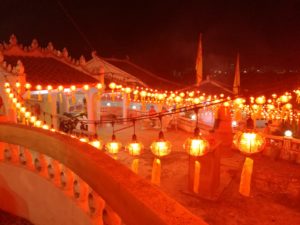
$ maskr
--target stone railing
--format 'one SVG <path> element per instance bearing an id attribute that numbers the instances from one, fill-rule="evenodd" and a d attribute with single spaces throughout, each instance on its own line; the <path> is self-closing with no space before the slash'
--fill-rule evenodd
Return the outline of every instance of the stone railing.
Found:
<path id="1" fill-rule="evenodd" d="M 76 215 L 72 216 L 72 219 L 82 220 L 82 222 L 78 222 L 78 224 L 93 224 L 97 225 L 104 224 L 121 224 L 121 220 L 119 217 L 92 188 L 77 175 L 64 165 L 60 163 L 56 160 L 48 156 L 21 146 L 5 143 L 1 143 L 0 152 L 0 162 L 6 164 L 6 169 L 8 164 L 12 165 L 20 169 L 25 169 L 38 175 L 51 183 L 55 187 L 65 194 L 66 200 L 72 200 L 72 203 L 67 206 L 75 206 L 80 210 L 69 210 L 72 214 L 76 213 Z M 46 217 L 57 216 L 59 215 L 45 215 L 42 210 L 41 212 L 37 205 L 40 200 L 35 197 L 39 195 L 38 192 L 48 192 L 47 198 L 54 198 L 51 189 L 43 190 L 34 190 L 34 193 L 28 193 L 31 191 L 26 191 L 26 196 L 21 198 L 25 199 L 29 196 L 31 208 L 33 212 L 29 215 L 19 210 L 13 210 L 12 207 L 7 206 L 11 204 L 6 201 L 4 208 L 5 209 L 20 216 L 25 217 L 35 224 L 50 224 L 54 222 L 60 224 L 62 224 L 66 219 L 55 218 L 53 221 Z M 24 178 L 24 173 L 18 171 L 18 173 L 23 175 L 23 180 L 31 183 L 31 185 L 37 185 L 40 183 L 35 180 L 37 179 L 31 179 L 29 175 Z M 14 193 L 18 192 L 19 188 L 17 188 L 12 184 L 10 184 L 10 188 L 7 192 L 11 191 Z M 62 204 L 65 199 L 59 199 L 57 203 Z M 18 201 L 14 195 L 14 202 Z M 43 207 L 47 208 L 47 203 L 45 203 Z M 56 206 L 56 210 L 60 210 L 60 207 Z M 24 184 L 19 183 L 18 186 L 22 186 Z M 7 169 L 4 173 L 8 173 Z"/>
<path id="2" fill-rule="evenodd" d="M 300 140 L 295 138 L 271 135 L 265 135 L 265 137 L 267 141 L 267 143 L 264 150 L 264 154 L 273 158 L 280 158 L 294 162 L 295 162 L 300 164 Z"/>
<path id="3" fill-rule="evenodd" d="M 11 144 L 3 148 L 2 160 L 6 162 L 13 162 L 35 172 L 50 181 L 62 190 L 79 204 L 82 209 L 96 221 L 95 224 L 119 224 L 124 223 L 128 225 L 154 225 L 170 224 L 175 225 L 183 224 L 187 225 L 196 224 L 206 224 L 202 219 L 192 214 L 178 203 L 164 194 L 157 188 L 135 174 L 127 168 L 102 152 L 87 144 L 79 141 L 66 135 L 59 134 L 37 128 L 32 128 L 22 125 L 4 123 L 0 123 L 0 141 Z"/>

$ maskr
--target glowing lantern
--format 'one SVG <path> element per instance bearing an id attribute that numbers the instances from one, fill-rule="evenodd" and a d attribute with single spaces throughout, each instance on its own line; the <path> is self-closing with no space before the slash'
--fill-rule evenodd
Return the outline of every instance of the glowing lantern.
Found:
<path id="1" fill-rule="evenodd" d="M 188 153 L 189 155 L 197 157 L 200 156 L 202 156 L 209 152 L 209 145 L 208 141 L 200 136 L 195 136 L 197 137 L 189 138 L 185 141 L 184 148 Z"/>
<path id="2" fill-rule="evenodd" d="M 26 108 L 25 107 L 21 107 L 20 110 L 21 113 L 25 113 L 26 112 Z"/>
<path id="3" fill-rule="evenodd" d="M 43 126 L 42 125 L 42 121 L 38 120 L 37 119 L 34 123 L 34 126 L 39 127 Z"/>
<path id="4" fill-rule="evenodd" d="M 261 105 L 265 103 L 266 101 L 265 97 L 263 96 L 259 96 L 261 97 L 257 97 L 255 101 L 256 103 Z"/>
<path id="5" fill-rule="evenodd" d="M 24 116 L 26 116 L 24 117 L 28 119 L 29 117 L 30 119 L 31 113 L 27 111 L 28 112 L 25 112 Z"/>
<path id="6" fill-rule="evenodd" d="M 30 118 L 30 122 L 34 124 L 36 120 L 36 117 L 35 116 L 31 116 Z"/>
<path id="7" fill-rule="evenodd" d="M 78 139 L 81 140 L 79 141 L 86 143 L 88 142 L 88 138 L 86 137 L 82 137 Z"/>
<path id="8" fill-rule="evenodd" d="M 19 102 L 16 103 L 16 108 L 20 109 L 21 107 L 21 103 Z"/>
<path id="9" fill-rule="evenodd" d="M 86 91 L 90 90 L 89 89 L 89 84 L 88 86 L 87 84 L 83 86 L 83 89 Z"/>
<path id="10" fill-rule="evenodd" d="M 7 88 L 11 85 L 7 82 L 5 82 L 4 85 L 5 88 Z"/>
<path id="11" fill-rule="evenodd" d="M 20 82 L 16 82 L 16 83 L 17 92 L 20 93 L 21 89 L 20 91 L 21 83 Z"/>
<path id="12" fill-rule="evenodd" d="M 98 136 L 96 133 L 95 138 L 95 139 L 89 142 L 89 144 L 96 148 L 101 150 L 103 147 L 103 141 L 99 139 L 98 140 Z"/>
<path id="13" fill-rule="evenodd" d="M 42 90 L 42 86 L 41 85 L 37 85 L 36 88 L 37 91 L 38 89 L 38 100 L 41 101 L 42 99 L 42 97 L 40 91 Z"/>
<path id="14" fill-rule="evenodd" d="M 252 131 L 248 131 L 246 132 L 238 132 L 234 137 L 234 143 L 237 148 L 243 153 L 249 156 L 250 155 L 257 153 L 263 150 L 265 143 L 265 139 L 263 136 L 258 133 Z M 241 176 L 240 186 L 239 191 L 242 195 L 246 196 L 250 196 L 251 179 L 253 168 L 253 161 L 250 157 L 246 157 L 243 168 Z"/>
<path id="15" fill-rule="evenodd" d="M 194 98 L 193 101 L 194 104 L 199 104 L 200 103 L 200 99 L 198 98 Z"/>
<path id="16" fill-rule="evenodd" d="M 42 126 L 42 129 L 48 130 L 49 128 L 49 126 L 48 125 L 44 123 Z"/>
<path id="17" fill-rule="evenodd" d="M 117 85 L 113 82 L 112 81 L 109 85 L 109 87 L 112 91 L 111 98 L 112 96 L 112 101 L 116 100 L 115 99 L 114 90 L 116 89 Z"/>
<path id="18" fill-rule="evenodd" d="M 268 110 L 274 110 L 275 108 L 276 107 L 272 104 L 268 104 L 267 106 Z"/>
<path id="19" fill-rule="evenodd" d="M 70 87 L 71 93 L 72 103 L 75 104 L 76 102 L 75 94 L 76 88 L 76 86 L 75 85 L 71 85 Z"/>
<path id="20" fill-rule="evenodd" d="M 27 99 L 30 99 L 30 94 L 31 84 L 30 83 L 26 83 L 25 86 L 25 90 L 27 94 Z"/>
<path id="21" fill-rule="evenodd" d="M 153 163 L 152 174 L 151 182 L 157 185 L 160 185 L 160 178 L 161 164 L 160 157 L 166 156 L 166 155 L 170 154 L 171 150 L 171 144 L 170 142 L 165 140 L 164 137 L 164 135 L 162 131 L 160 131 L 158 140 L 153 142 L 150 147 L 153 154 L 156 156 Z"/>
<path id="22" fill-rule="evenodd" d="M 288 110 L 292 109 L 292 104 L 288 103 L 284 105 L 284 108 Z"/>
<path id="23" fill-rule="evenodd" d="M 130 155 L 132 155 L 134 158 L 131 165 L 131 169 L 136 173 L 138 173 L 138 169 L 139 161 L 138 157 L 141 153 L 144 147 L 142 143 L 138 142 L 135 133 L 132 138 L 132 140 L 126 147 L 126 149 Z"/>
<path id="24" fill-rule="evenodd" d="M 48 102 L 51 102 L 52 101 L 51 92 L 53 89 L 54 88 L 50 85 L 47 86 L 48 94 Z"/>
<path id="25" fill-rule="evenodd" d="M 243 153 L 247 155 L 250 155 L 262 151 L 264 147 L 265 141 L 264 137 L 260 134 L 255 132 L 250 132 L 252 131 L 248 132 L 238 132 L 234 137 L 234 143 L 237 148 Z"/>
<path id="26" fill-rule="evenodd" d="M 58 91 L 61 92 L 64 90 L 64 87 L 61 85 L 58 86 Z"/>
<path id="27" fill-rule="evenodd" d="M 186 93 L 182 92 L 178 95 L 182 98 L 186 95 L 184 94 Z"/>
<path id="28" fill-rule="evenodd" d="M 116 141 L 116 138 L 114 134 L 112 136 L 112 140 L 106 144 L 106 148 L 108 152 L 114 156 L 114 157 L 112 158 L 117 159 L 117 154 L 121 148 L 122 146 L 122 144 L 121 143 Z"/>
<path id="29" fill-rule="evenodd" d="M 90 142 L 91 145 L 96 148 L 101 150 L 103 147 L 103 145 L 101 141 L 99 140 L 94 140 Z"/>
<path id="30" fill-rule="evenodd" d="M 8 95 L 10 99 L 16 99 L 16 100 L 18 99 L 14 98 L 14 94 L 13 93 L 9 93 L 9 95 Z"/>
<path id="31" fill-rule="evenodd" d="M 234 101 L 235 104 L 238 105 L 242 104 L 246 101 L 242 98 L 236 98 Z"/>
<path id="32" fill-rule="evenodd" d="M 293 133 L 291 130 L 287 130 L 284 132 L 284 136 L 290 138 L 292 137 Z"/>
<path id="33" fill-rule="evenodd" d="M 188 153 L 190 155 L 196 157 L 200 157 L 208 153 L 209 151 L 209 142 L 200 135 L 200 131 L 198 127 L 196 127 L 194 133 L 194 137 L 190 138 L 189 138 L 185 141 L 184 148 Z M 201 166 L 199 159 L 195 159 L 194 166 L 194 179 L 193 190 L 195 193 L 199 193 L 199 185 Z"/>
<path id="34" fill-rule="evenodd" d="M 289 97 L 287 95 L 283 95 L 281 96 L 280 97 L 280 102 L 285 103 L 289 101 Z"/>
<path id="35" fill-rule="evenodd" d="M 104 87 L 103 86 L 101 83 L 97 83 L 96 88 L 100 90 Z"/>
<path id="36" fill-rule="evenodd" d="M 190 92 L 189 91 L 188 96 L 192 98 L 193 96 L 194 98 L 194 92 Z"/>
<path id="37" fill-rule="evenodd" d="M 10 93 L 11 91 L 11 90 L 8 86 L 5 90 L 6 93 Z"/>

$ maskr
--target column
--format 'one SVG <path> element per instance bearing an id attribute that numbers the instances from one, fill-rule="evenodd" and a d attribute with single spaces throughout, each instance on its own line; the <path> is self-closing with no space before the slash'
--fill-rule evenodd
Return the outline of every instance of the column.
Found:
<path id="1" fill-rule="evenodd" d="M 128 100 L 127 94 L 123 94 L 122 109 L 122 115 L 123 119 L 127 118 L 128 114 L 127 116 L 127 112 Z"/>
<path id="2" fill-rule="evenodd" d="M 57 110 L 57 93 L 51 93 L 51 105 L 50 112 L 53 117 L 52 118 L 52 123 L 54 127 L 54 129 L 58 129 L 58 125 Z"/>
<path id="3" fill-rule="evenodd" d="M 95 104 L 94 97 L 97 92 L 98 91 L 94 89 L 96 88 L 92 88 L 85 92 L 87 109 L 87 116 L 89 121 L 94 121 L 96 120 L 95 115 Z M 90 122 L 92 123 L 88 123 L 88 131 L 91 132 L 95 133 L 96 132 L 96 128 L 94 122 Z"/>

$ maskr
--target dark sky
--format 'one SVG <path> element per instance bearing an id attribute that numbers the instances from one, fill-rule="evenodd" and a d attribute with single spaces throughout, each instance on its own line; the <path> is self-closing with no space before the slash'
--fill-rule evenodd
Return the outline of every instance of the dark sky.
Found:
<path id="1" fill-rule="evenodd" d="M 85 38 L 100 56 L 125 58 L 127 54 L 131 60 L 159 74 L 171 74 L 173 70 L 184 71 L 193 69 L 196 56 L 198 38 L 199 32 L 203 33 L 203 44 L 205 69 L 218 68 L 234 63 L 236 52 L 240 52 L 242 66 L 257 66 L 266 65 L 286 68 L 293 67 L 300 67 L 300 1 L 290 0 L 256 0 L 248 1 L 244 0 L 234 1 L 227 0 L 221 1 L 208 0 L 204 1 L 170 1 L 166 0 L 156 1 L 141 0 L 137 1 L 118 1 L 108 0 L 104 1 L 72 0 L 1 0 L 0 33 L 1 40 L 6 41 L 11 33 L 15 33 L 19 41 L 25 44 L 29 44 L 33 38 L 37 38 L 44 47 L 50 40 L 58 50 L 67 47 L 71 55 L 78 57 L 81 53 L 90 58 L 91 48 Z M 72 17 L 76 25 L 69 20 L 68 15 Z M 63 12 L 60 2 L 68 13 Z M 86 37 L 81 37 L 80 32 Z M 75 27 L 79 27 L 80 33 Z"/>

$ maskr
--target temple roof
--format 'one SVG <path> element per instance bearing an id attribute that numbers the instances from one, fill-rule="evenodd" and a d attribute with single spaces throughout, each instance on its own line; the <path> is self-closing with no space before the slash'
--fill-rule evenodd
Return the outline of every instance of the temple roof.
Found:
<path id="1" fill-rule="evenodd" d="M 182 85 L 178 83 L 170 81 L 154 74 L 147 70 L 141 67 L 126 59 L 125 60 L 113 58 L 105 58 L 104 60 L 118 68 L 128 73 L 129 74 L 134 76 L 149 86 L 149 87 L 157 89 L 168 89 L 166 90 L 174 89 L 172 90 L 182 87 Z"/>
<path id="2" fill-rule="evenodd" d="M 18 60 L 22 60 L 21 61 L 25 67 L 26 81 L 34 85 L 40 84 L 41 85 L 58 85 L 60 84 L 65 85 L 78 84 L 93 83 L 97 83 L 96 79 L 83 72 L 72 67 L 54 58 L 50 57 L 43 57 L 21 56 L 5 56 L 4 58 L 7 63 L 12 65 L 16 65 Z"/>

